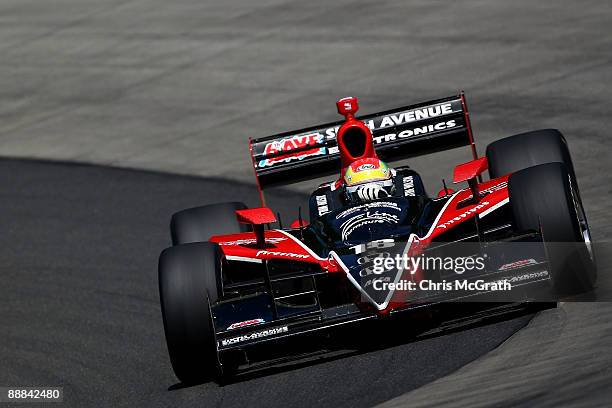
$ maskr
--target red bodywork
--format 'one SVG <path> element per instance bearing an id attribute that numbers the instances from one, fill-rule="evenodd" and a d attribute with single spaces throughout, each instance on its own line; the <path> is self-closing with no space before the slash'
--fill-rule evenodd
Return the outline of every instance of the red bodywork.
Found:
<path id="1" fill-rule="evenodd" d="M 293 260 L 318 264 L 324 270 L 330 273 L 345 273 L 333 256 L 329 258 L 322 258 L 318 256 L 296 237 L 282 230 L 273 229 L 265 231 L 266 247 L 262 248 L 257 247 L 255 234 L 251 232 L 211 237 L 210 241 L 217 242 L 228 260 L 237 260 L 255 262 L 261 262 L 265 259 L 278 259 Z M 428 246 L 430 242 L 440 235 L 477 216 L 483 217 L 508 202 L 507 176 L 484 182 L 479 184 L 480 197 L 478 202 L 471 202 L 472 192 L 466 188 L 454 193 L 440 213 L 428 233 L 421 237 L 414 235 L 409 239 L 411 243 L 407 248 L 408 255 L 413 256 L 418 255 L 421 249 Z M 405 304 L 406 299 L 394 299 L 385 310 L 379 312 L 386 313 L 392 309 Z M 417 272 L 414 278 L 420 277 Z"/>
<path id="2" fill-rule="evenodd" d="M 237 218 L 240 223 L 256 225 L 260 225 L 265 224 L 272 223 L 277 221 L 275 216 L 271 209 L 264 207 L 260 207 L 258 208 L 252 208 L 241 210 L 237 210 L 236 213 Z"/>
<path id="3" fill-rule="evenodd" d="M 507 176 L 484 182 L 478 183 L 476 178 L 487 169 L 487 159 L 477 157 L 471 131 L 468 127 L 474 160 L 457 166 L 454 173 L 454 183 L 469 181 L 471 188 L 465 188 L 456 192 L 450 191 L 448 200 L 436 218 L 428 233 L 423 236 L 411 235 L 406 246 L 407 255 L 416 256 L 440 235 L 477 216 L 481 218 L 498 208 L 508 203 Z M 265 245 L 259 245 L 254 232 L 215 236 L 211 237 L 210 241 L 218 243 L 227 259 L 259 263 L 268 259 L 284 259 L 317 264 L 324 270 L 330 273 L 347 273 L 332 252 L 329 258 L 321 258 L 296 237 L 285 231 L 274 229 L 265 231 Z M 345 116 L 345 121 L 338 130 L 337 139 L 341 161 L 341 176 L 352 162 L 365 158 L 377 158 L 370 129 L 354 116 L 358 109 L 358 102 L 356 98 L 350 97 L 341 99 L 337 103 L 338 112 Z M 275 217 L 272 211 L 264 207 L 252 211 L 244 210 L 236 211 L 241 222 L 267 223 Z M 347 147 L 347 138 L 352 136 L 359 132 L 367 139 L 362 152 L 354 156 Z M 394 308 L 400 307 L 406 304 L 407 299 L 394 298 L 380 313 L 387 313 Z M 461 93 L 461 100 L 465 109 L 466 121 L 470 124 L 464 97 Z M 421 274 L 417 271 L 412 278 L 418 280 Z"/>
<path id="4" fill-rule="evenodd" d="M 484 157 L 465 163 L 456 166 L 454 170 L 453 182 L 458 183 L 469 180 L 475 178 L 481 174 L 488 169 L 488 164 L 487 159 L 488 158 Z"/>

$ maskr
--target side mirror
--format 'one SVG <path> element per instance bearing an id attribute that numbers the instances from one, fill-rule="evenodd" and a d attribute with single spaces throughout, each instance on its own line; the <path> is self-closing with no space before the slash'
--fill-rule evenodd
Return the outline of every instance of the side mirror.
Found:
<path id="1" fill-rule="evenodd" d="M 257 208 L 252 208 L 240 210 L 236 210 L 237 221 L 244 224 L 251 224 L 256 237 L 257 246 L 262 248 L 265 247 L 264 225 L 275 222 L 277 221 L 276 216 L 269 207 L 261 207 Z"/>
<path id="2" fill-rule="evenodd" d="M 457 165 L 454 170 L 453 183 L 457 183 L 469 180 L 475 178 L 481 174 L 488 169 L 488 162 L 486 156 L 478 159 L 461 164 Z"/>
<path id="3" fill-rule="evenodd" d="M 464 181 L 468 181 L 468 185 L 472 191 L 473 200 L 478 201 L 479 195 L 477 177 L 488 169 L 488 162 L 486 156 L 472 161 L 457 165 L 454 170 L 453 183 L 459 183 Z"/>

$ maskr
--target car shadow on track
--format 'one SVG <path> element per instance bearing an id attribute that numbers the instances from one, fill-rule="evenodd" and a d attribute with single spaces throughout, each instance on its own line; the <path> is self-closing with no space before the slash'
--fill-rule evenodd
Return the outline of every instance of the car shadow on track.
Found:
<path id="1" fill-rule="evenodd" d="M 538 311 L 554 307 L 556 304 L 504 305 L 498 306 L 492 310 L 483 311 L 483 304 L 468 303 L 438 308 L 434 313 L 416 315 L 419 325 L 415 326 L 414 313 L 410 318 L 396 319 L 392 322 L 373 322 L 377 330 L 366 330 L 362 327 L 338 332 L 331 338 L 320 338 L 321 350 L 292 356 L 281 362 L 277 362 L 271 365 L 241 371 L 215 379 L 214 382 L 220 387 L 310 367 L 354 356 L 363 355 L 407 344 L 414 343 L 479 327 L 483 327 L 523 316 L 532 315 Z M 201 385 L 206 383 L 188 384 L 179 382 L 168 387 L 168 391 L 174 391 Z M 439 316 L 444 314 L 444 320 Z"/>

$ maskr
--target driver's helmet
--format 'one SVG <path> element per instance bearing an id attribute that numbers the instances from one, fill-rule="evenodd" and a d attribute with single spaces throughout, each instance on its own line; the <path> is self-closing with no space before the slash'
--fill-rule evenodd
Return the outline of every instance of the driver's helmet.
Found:
<path id="1" fill-rule="evenodd" d="M 392 170 L 382 161 L 376 158 L 363 158 L 355 161 L 348 166 L 344 174 L 343 179 L 346 189 L 347 196 L 350 201 L 366 201 L 379 198 L 383 198 L 392 195 L 394 184 L 392 178 Z"/>

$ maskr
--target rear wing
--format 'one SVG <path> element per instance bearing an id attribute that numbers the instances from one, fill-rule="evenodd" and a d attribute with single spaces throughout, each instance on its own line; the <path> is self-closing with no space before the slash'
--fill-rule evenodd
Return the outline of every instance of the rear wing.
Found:
<path id="1" fill-rule="evenodd" d="M 472 153 L 477 159 L 464 93 L 454 96 L 358 117 L 371 129 L 377 154 L 383 160 L 389 162 L 468 145 L 472 145 Z M 260 190 L 276 185 L 292 183 L 336 173 L 340 171 L 340 160 L 335 134 L 344 121 L 338 121 L 308 128 L 283 133 L 267 137 L 250 140 L 250 150 L 257 180 Z"/>

